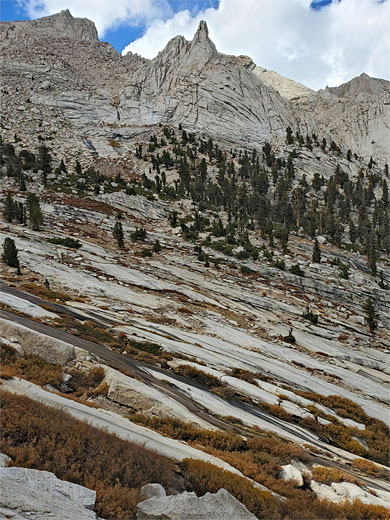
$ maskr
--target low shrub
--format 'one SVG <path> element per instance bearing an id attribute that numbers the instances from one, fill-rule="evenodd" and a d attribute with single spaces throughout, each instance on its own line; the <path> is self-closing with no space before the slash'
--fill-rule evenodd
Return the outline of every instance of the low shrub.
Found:
<path id="1" fill-rule="evenodd" d="M 49 384 L 57 388 L 62 383 L 62 369 L 61 365 L 48 363 L 40 357 L 33 355 L 23 357 L 19 357 L 13 361 L 10 362 L 7 367 L 8 368 L 14 371 L 14 375 L 25 379 L 39 385 L 44 385 Z M 6 368 L 3 365 L 2 368 Z"/>
<path id="2" fill-rule="evenodd" d="M 13 465 L 53 472 L 59 478 L 96 490 L 97 494 L 95 510 L 98 515 L 109 520 L 131 520 L 135 515 L 137 503 L 141 501 L 140 488 L 147 483 L 157 482 L 168 488 L 175 481 L 175 465 L 167 458 L 87 424 L 74 418 L 63 410 L 47 406 L 30 398 L 0 391 L 2 410 L 0 429 L 0 450 L 11 457 Z"/>
<path id="3" fill-rule="evenodd" d="M 357 458 L 353 460 L 351 466 L 352 468 L 366 474 L 385 479 L 390 480 L 390 470 L 379 466 L 366 459 Z"/>
<path id="4" fill-rule="evenodd" d="M 153 253 L 149 248 L 145 248 L 141 250 L 141 256 L 144 257 L 152 257 Z"/>
<path id="5" fill-rule="evenodd" d="M 84 298 L 72 296 L 67 293 L 61 291 L 57 291 L 36 283 L 26 283 L 21 286 L 22 290 L 46 300 L 54 302 L 65 302 L 70 300 L 82 302 L 84 301 Z"/>
<path id="6" fill-rule="evenodd" d="M 305 277 L 305 275 L 304 271 L 300 268 L 299 264 L 293 264 L 290 268 L 290 272 L 296 276 Z"/>
<path id="7" fill-rule="evenodd" d="M 209 387 L 220 387 L 225 385 L 220 379 L 203 371 L 189 365 L 180 365 L 174 369 L 175 373 L 183 377 L 186 377 L 194 380 L 201 384 L 205 385 Z"/>
<path id="8" fill-rule="evenodd" d="M 155 343 L 144 341 L 137 341 L 132 339 L 128 339 L 127 344 L 129 346 L 134 348 L 135 349 L 143 351 L 156 356 L 156 355 L 160 355 L 163 351 L 163 350 L 161 346 Z M 125 350 L 129 351 L 128 346 Z"/>
<path id="9" fill-rule="evenodd" d="M 55 237 L 53 238 L 49 238 L 47 241 L 53 244 L 62 245 L 62 246 L 74 249 L 79 249 L 82 245 L 82 243 L 77 240 L 70 237 L 61 238 L 59 237 Z"/>
<path id="10" fill-rule="evenodd" d="M 339 469 L 335 468 L 331 468 L 323 466 L 316 466 L 312 469 L 313 479 L 316 481 L 322 483 L 329 484 L 333 482 L 348 482 L 353 483 L 359 486 L 365 485 L 362 481 L 351 475 Z"/>

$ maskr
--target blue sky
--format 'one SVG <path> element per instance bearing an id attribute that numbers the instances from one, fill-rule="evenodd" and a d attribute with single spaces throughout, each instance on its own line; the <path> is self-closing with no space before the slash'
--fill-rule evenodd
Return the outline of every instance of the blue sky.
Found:
<path id="1" fill-rule="evenodd" d="M 95 21 L 101 40 L 110 42 L 119 52 L 135 52 L 147 58 L 154 58 L 172 37 L 181 34 L 187 39 L 191 39 L 201 19 L 207 20 L 210 36 L 219 51 L 227 54 L 248 55 L 257 64 L 315 89 L 339 85 L 364 72 L 372 76 L 390 80 L 390 0 L 0 0 L 0 19 L 5 20 L 26 19 L 49 15 L 68 8 L 74 17 L 86 17 Z"/>

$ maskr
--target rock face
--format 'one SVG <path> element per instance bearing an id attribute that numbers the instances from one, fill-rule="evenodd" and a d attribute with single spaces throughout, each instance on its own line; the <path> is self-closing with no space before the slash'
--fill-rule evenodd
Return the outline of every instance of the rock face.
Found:
<path id="1" fill-rule="evenodd" d="M 123 105 L 123 120 L 131 124 L 140 119 L 149 124 L 155 124 L 161 122 L 177 125 L 181 122 L 186 129 L 208 132 L 212 128 L 212 134 L 220 139 L 232 140 L 232 128 L 235 136 L 253 143 L 266 140 L 276 133 L 283 134 L 287 125 L 295 123 L 295 117 L 287 102 L 274 91 L 260 81 L 245 67 L 237 61 L 219 53 L 209 37 L 206 22 L 201 22 L 191 43 L 179 36 L 170 41 L 164 50 L 154 59 L 125 87 Z"/>
<path id="2" fill-rule="evenodd" d="M 388 162 L 390 157 L 390 82 L 385 80 L 372 78 L 365 74 L 362 75 L 336 88 L 328 88 L 313 95 L 298 99 L 298 107 L 302 124 L 313 127 L 315 123 L 318 128 L 317 134 L 323 134 L 336 142 L 342 143 L 360 156 L 369 158 L 371 156 L 381 158 Z M 312 113 L 312 120 L 309 119 Z"/>
<path id="3" fill-rule="evenodd" d="M 274 88 L 282 96 L 288 99 L 292 99 L 309 95 L 315 92 L 314 91 L 300 83 L 284 77 L 273 71 L 255 65 L 252 71 L 256 76 L 260 78 L 263 83 Z"/>
<path id="4" fill-rule="evenodd" d="M 137 520 L 225 520 L 229 519 L 240 520 L 256 520 L 255 516 L 247 510 L 247 508 L 233 497 L 230 493 L 221 488 L 216 494 L 207 493 L 202 497 L 198 497 L 193 493 L 184 493 L 177 495 L 154 497 L 143 502 L 138 505 Z"/>
<path id="5" fill-rule="evenodd" d="M 0 468 L 0 518 L 6 518 L 44 520 L 55 519 L 80 520 L 93 520 L 97 518 L 95 513 L 89 509 L 94 509 L 96 495 L 94 491 L 75 484 L 57 479 L 55 475 L 48 472 L 16 467 Z"/>
<path id="6" fill-rule="evenodd" d="M 95 26 L 88 20 L 75 18 L 66 10 L 59 14 L 31 21 L 1 23 L 3 126 L 5 137 L 11 140 L 15 133 L 35 149 L 39 143 L 37 136 L 42 135 L 51 140 L 51 145 L 67 156 L 81 148 L 87 156 L 118 157 L 129 153 L 128 139 L 142 133 L 148 125 L 167 124 L 202 133 L 225 142 L 260 148 L 266 141 L 285 143 L 285 127 L 333 140 L 364 157 L 374 156 L 384 161 L 390 160 L 390 82 L 361 76 L 338 88 L 315 92 L 274 72 L 258 67 L 246 56 L 229 56 L 219 53 L 209 37 L 206 22 L 201 22 L 192 42 L 176 35 L 152 61 L 130 53 L 121 57 L 109 44 L 99 42 Z"/>

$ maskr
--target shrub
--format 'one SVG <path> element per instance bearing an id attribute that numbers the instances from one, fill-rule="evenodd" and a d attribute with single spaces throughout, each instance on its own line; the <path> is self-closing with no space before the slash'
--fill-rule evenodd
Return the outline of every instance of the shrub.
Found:
<path id="1" fill-rule="evenodd" d="M 149 342 L 144 341 L 144 342 L 137 341 L 129 338 L 127 343 L 129 346 L 142 351 L 149 353 L 153 355 L 160 355 L 163 351 L 162 347 L 155 343 Z"/>
<path id="2" fill-rule="evenodd" d="M 242 437 L 231 432 L 227 432 L 216 430 L 208 430 L 198 427 L 175 418 L 163 417 L 150 417 L 137 413 L 128 418 L 137 424 L 141 424 L 172 438 L 195 443 L 202 446 L 220 450 L 236 450 L 240 451 L 244 450 L 246 445 L 245 441 Z"/>
<path id="3" fill-rule="evenodd" d="M 331 468 L 323 466 L 316 466 L 312 469 L 313 479 L 316 481 L 322 483 L 329 484 L 333 482 L 350 482 L 360 486 L 365 484 L 362 481 L 351 475 L 343 471 L 336 468 Z"/>
<path id="4" fill-rule="evenodd" d="M 305 275 L 304 271 L 300 268 L 299 264 L 293 264 L 290 268 L 290 272 L 296 276 L 305 277 Z"/>
<path id="5" fill-rule="evenodd" d="M 23 357 L 24 358 L 19 357 L 8 365 L 15 371 L 15 375 L 19 376 L 39 385 L 44 385 L 49 384 L 56 387 L 60 385 L 62 381 L 62 369 L 61 365 L 55 364 L 51 364 L 39 357 L 34 355 Z"/>
<path id="6" fill-rule="evenodd" d="M 101 384 L 104 378 L 104 369 L 101 367 L 92 367 L 88 372 L 84 372 L 80 370 L 74 369 L 68 369 L 67 373 L 73 377 L 67 382 L 67 386 L 72 390 L 79 396 L 89 391 L 94 390 Z"/>
<path id="7" fill-rule="evenodd" d="M 53 472 L 59 478 L 96 490 L 97 494 L 95 510 L 98 515 L 109 520 L 130 520 L 136 512 L 136 504 L 141 500 L 140 487 L 151 482 L 158 482 L 167 488 L 173 483 L 175 466 L 168 458 L 159 455 L 144 448 L 105 432 L 76 419 L 62 410 L 44 405 L 27 397 L 0 391 L 2 406 L 2 412 L 0 434 L 0 450 L 13 458 L 13 465 Z"/>
<path id="8" fill-rule="evenodd" d="M 256 374 L 248 370 L 246 370 L 238 368 L 233 368 L 230 373 L 231 376 L 234 377 L 241 379 L 253 384 L 257 385 L 256 378 L 258 378 L 258 374 Z"/>
<path id="9" fill-rule="evenodd" d="M 17 352 L 12 346 L 2 342 L 0 342 L 0 364 L 1 366 L 10 364 L 17 360 L 18 357 Z"/>
<path id="10" fill-rule="evenodd" d="M 136 228 L 136 229 L 130 236 L 133 241 L 145 241 L 146 237 L 146 230 L 143 228 Z"/>
<path id="11" fill-rule="evenodd" d="M 141 250 L 141 256 L 146 257 L 151 257 L 153 253 L 149 248 L 145 248 Z"/>
<path id="12" fill-rule="evenodd" d="M 82 302 L 85 299 L 78 297 L 71 296 L 67 293 L 60 291 L 56 291 L 42 285 L 34 283 L 24 283 L 21 288 L 26 291 L 37 296 L 50 301 L 56 302 L 57 300 L 61 302 L 65 302 L 69 300 L 78 301 Z"/>
<path id="13" fill-rule="evenodd" d="M 176 373 L 184 377 L 190 378 L 200 383 L 209 387 L 219 387 L 224 386 L 224 383 L 218 378 L 212 375 L 206 373 L 196 368 L 189 365 L 180 365 L 174 369 Z"/>
<path id="14" fill-rule="evenodd" d="M 47 241 L 53 244 L 62 245 L 62 246 L 74 249 L 79 249 L 82 245 L 82 243 L 77 240 L 70 237 L 60 238 L 62 237 L 52 237 L 54 238 L 49 238 Z"/>
<path id="15" fill-rule="evenodd" d="M 351 467 L 356 470 L 360 471 L 363 473 L 374 476 L 378 478 L 384 478 L 388 480 L 390 479 L 390 472 L 387 468 L 383 468 L 365 459 L 357 458 L 353 460 Z"/>
<path id="16" fill-rule="evenodd" d="M 313 313 L 309 308 L 308 306 L 305 312 L 304 312 L 302 316 L 313 324 L 317 324 L 318 322 L 318 315 Z"/>

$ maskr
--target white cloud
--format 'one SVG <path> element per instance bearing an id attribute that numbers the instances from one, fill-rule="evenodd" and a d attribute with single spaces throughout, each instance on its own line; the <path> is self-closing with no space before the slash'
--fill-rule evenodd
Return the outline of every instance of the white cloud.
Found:
<path id="1" fill-rule="evenodd" d="M 309 0 L 221 0 L 217 9 L 211 8 L 199 12 L 193 17 L 189 11 L 181 11 L 165 21 L 156 19 L 151 22 L 143 37 L 129 44 L 123 52 L 133 51 L 149 58 L 154 57 L 173 36 L 181 34 L 190 40 L 200 20 L 205 19 L 208 23 L 210 36 L 220 51 L 229 54 L 247 54 L 258 64 L 316 89 L 340 84 L 363 72 L 372 76 L 390 79 L 390 0 L 333 0 L 333 3 L 319 11 L 312 11 Z"/>
<path id="2" fill-rule="evenodd" d="M 154 19 L 162 19 L 173 14 L 169 4 L 168 0 L 16 0 L 19 4 L 27 13 L 30 18 L 36 18 L 56 13 L 68 8 L 74 17 L 86 17 L 94 21 L 100 36 L 103 36 L 106 30 L 122 23 L 127 23 L 133 25 L 149 25 Z"/>

